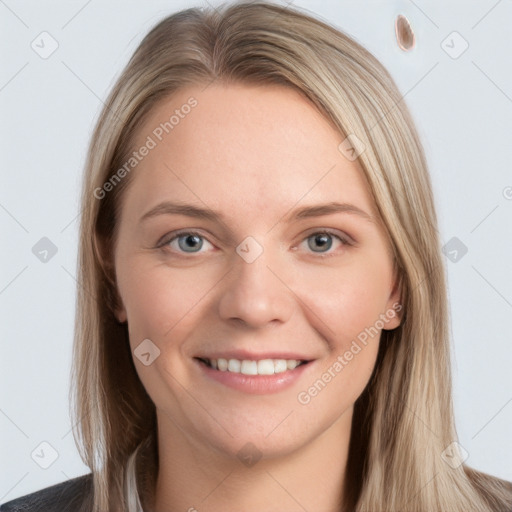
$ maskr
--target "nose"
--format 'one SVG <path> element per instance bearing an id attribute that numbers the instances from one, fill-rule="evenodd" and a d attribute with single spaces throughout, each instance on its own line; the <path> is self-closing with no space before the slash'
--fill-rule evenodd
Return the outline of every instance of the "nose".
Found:
<path id="1" fill-rule="evenodd" d="M 225 278 L 218 305 L 218 311 L 221 318 L 229 322 L 242 323 L 248 327 L 261 328 L 269 324 L 284 323 L 289 319 L 293 311 L 294 295 L 287 282 L 285 273 L 275 261 L 268 257 L 268 251 L 264 250 L 262 254 L 253 261 L 249 263 L 236 253 L 234 255 L 232 269 Z"/>

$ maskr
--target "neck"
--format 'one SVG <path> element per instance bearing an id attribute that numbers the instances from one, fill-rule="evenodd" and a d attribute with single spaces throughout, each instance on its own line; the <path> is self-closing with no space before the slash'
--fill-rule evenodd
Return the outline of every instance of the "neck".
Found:
<path id="1" fill-rule="evenodd" d="M 327 430 L 310 442 L 283 456 L 263 457 L 254 464 L 245 464 L 237 457 L 230 456 L 198 442 L 157 411 L 158 423 L 158 451 L 159 465 L 153 505 L 149 510 L 164 512 L 186 511 L 191 512 L 223 512 L 227 510 L 243 510 L 247 512 L 283 512 L 303 512 L 308 509 L 317 512 L 339 512 L 343 510 L 343 491 L 350 439 L 352 408 L 344 414 Z"/>

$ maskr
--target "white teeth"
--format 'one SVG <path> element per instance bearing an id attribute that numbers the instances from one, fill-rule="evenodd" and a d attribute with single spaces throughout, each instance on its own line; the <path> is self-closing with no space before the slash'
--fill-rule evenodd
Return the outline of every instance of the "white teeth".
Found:
<path id="1" fill-rule="evenodd" d="M 274 361 L 275 373 L 278 373 L 286 371 L 288 369 L 287 366 L 287 361 L 283 359 L 279 359 L 281 360 L 276 360 Z"/>
<path id="2" fill-rule="evenodd" d="M 241 361 L 240 373 L 247 375 L 257 375 L 258 373 L 258 365 L 257 361 L 245 360 Z"/>
<path id="3" fill-rule="evenodd" d="M 261 375 L 271 375 L 275 373 L 275 368 L 273 360 L 269 359 L 264 359 L 266 360 L 262 360 L 258 361 L 257 366 L 257 373 Z"/>
<path id="4" fill-rule="evenodd" d="M 293 369 L 298 365 L 299 361 L 292 360 L 288 360 L 286 361 L 287 367 L 287 369 Z"/>
<path id="5" fill-rule="evenodd" d="M 228 371 L 238 373 L 240 373 L 241 367 L 241 362 L 238 360 L 234 359 L 230 359 L 228 362 Z"/>
<path id="6" fill-rule="evenodd" d="M 300 364 L 300 360 L 271 359 L 255 360 L 243 360 L 219 358 L 208 360 L 209 364 L 211 367 L 220 371 L 229 371 L 235 373 L 241 373 L 247 375 L 271 375 L 284 372 L 288 370 L 293 370 Z"/>

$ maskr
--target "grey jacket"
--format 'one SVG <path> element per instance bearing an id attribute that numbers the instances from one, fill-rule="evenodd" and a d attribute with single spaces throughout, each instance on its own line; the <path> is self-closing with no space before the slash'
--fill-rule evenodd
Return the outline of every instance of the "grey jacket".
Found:
<path id="1" fill-rule="evenodd" d="M 92 473 L 74 478 L 15 499 L 0 505 L 0 512 L 79 512 L 85 497 L 89 495 L 92 491 Z"/>

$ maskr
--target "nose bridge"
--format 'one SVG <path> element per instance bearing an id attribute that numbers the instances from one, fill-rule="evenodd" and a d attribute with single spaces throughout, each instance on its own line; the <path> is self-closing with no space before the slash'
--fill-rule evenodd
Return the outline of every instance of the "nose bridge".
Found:
<path id="1" fill-rule="evenodd" d="M 236 253 L 233 258 L 232 269 L 219 303 L 219 313 L 224 319 L 237 318 L 253 326 L 261 326 L 276 320 L 283 322 L 287 320 L 291 312 L 291 292 L 283 282 L 283 278 L 278 278 L 280 272 L 279 258 L 274 256 L 274 251 L 263 247 L 263 243 L 252 237 L 248 237 L 236 247 Z"/>

